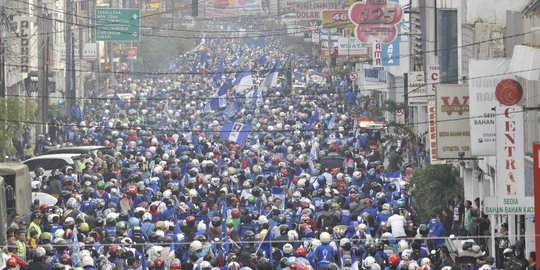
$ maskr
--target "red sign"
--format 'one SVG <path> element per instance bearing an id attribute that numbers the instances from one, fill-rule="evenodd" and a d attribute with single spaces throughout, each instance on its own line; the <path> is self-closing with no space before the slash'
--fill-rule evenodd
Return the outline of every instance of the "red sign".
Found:
<path id="1" fill-rule="evenodd" d="M 533 162 L 534 184 L 534 197 L 535 203 L 534 201 L 535 209 L 535 217 L 540 217 L 540 207 L 538 207 L 540 204 L 540 143 L 533 143 Z M 540 222 L 537 220 L 535 220 L 535 233 L 536 251 L 540 250 Z M 536 253 L 536 261 L 540 261 L 540 253 Z"/>
<path id="2" fill-rule="evenodd" d="M 496 91 L 495 94 L 498 101 L 502 104 L 508 106 L 512 106 L 517 104 L 521 99 L 523 95 L 523 90 L 519 82 L 515 80 L 511 79 L 505 79 L 498 83 L 496 87 Z"/>
<path id="3" fill-rule="evenodd" d="M 401 116 L 404 115 L 404 108 L 399 108 L 401 109 L 396 110 L 396 114 L 397 116 Z M 403 106 L 402 103 L 397 103 L 397 105 L 396 103 L 397 107 L 401 107 Z"/>
<path id="4" fill-rule="evenodd" d="M 395 2 L 389 2 L 386 0 L 367 0 L 362 2 L 357 2 L 352 5 L 349 10 L 349 17 L 356 26 L 355 31 L 356 38 L 361 42 L 365 44 L 371 44 L 374 40 L 386 44 L 392 43 L 396 38 L 398 34 L 397 24 L 401 22 L 403 15 L 403 10 L 400 4 Z"/>
<path id="5" fill-rule="evenodd" d="M 431 105 L 428 106 L 429 122 L 429 133 L 430 141 L 429 139 L 430 147 L 429 145 L 430 153 L 430 159 L 432 163 L 436 162 L 437 160 L 437 139 L 436 118 L 436 107 Z"/>
<path id="6" fill-rule="evenodd" d="M 137 59 L 137 55 L 138 51 L 137 52 L 137 47 L 133 47 L 129 49 L 128 54 L 128 59 Z"/>

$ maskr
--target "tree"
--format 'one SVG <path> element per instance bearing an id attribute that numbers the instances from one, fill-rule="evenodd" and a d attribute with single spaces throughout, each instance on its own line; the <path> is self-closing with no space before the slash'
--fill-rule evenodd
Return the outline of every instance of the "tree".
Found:
<path id="1" fill-rule="evenodd" d="M 35 121 L 37 106 L 35 99 L 29 98 L 20 98 L 16 97 L 4 98 L 0 97 L 0 155 L 4 160 L 6 156 L 17 155 L 21 151 L 20 147 L 24 147 L 24 140 L 29 138 L 29 133 L 26 129 Z"/>
<path id="2" fill-rule="evenodd" d="M 418 214 L 421 222 L 425 222 L 429 220 L 432 213 L 435 209 L 442 209 L 448 207 L 448 201 L 454 194 L 463 194 L 463 184 L 459 177 L 458 169 L 451 164 L 442 164 L 438 165 L 429 165 L 423 168 L 416 169 L 413 176 L 412 183 L 415 187 L 414 194 L 418 208 Z"/>

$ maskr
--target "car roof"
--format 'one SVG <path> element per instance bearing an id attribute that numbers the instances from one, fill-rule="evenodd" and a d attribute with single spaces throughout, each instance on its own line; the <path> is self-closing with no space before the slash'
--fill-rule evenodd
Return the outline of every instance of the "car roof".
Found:
<path id="1" fill-rule="evenodd" d="M 26 160 L 21 163 L 24 163 L 28 161 L 40 159 L 69 159 L 67 160 L 75 158 L 82 156 L 80 154 L 72 153 L 64 153 L 60 154 L 53 154 L 37 156 Z"/>
<path id="2" fill-rule="evenodd" d="M 42 156 L 45 155 L 60 154 L 64 153 L 73 155 L 73 154 L 77 155 L 78 154 L 84 154 L 89 153 L 96 150 L 106 149 L 110 149 L 110 147 L 102 146 L 76 146 L 72 147 L 68 147 L 52 149 L 48 151 L 41 154 Z"/>

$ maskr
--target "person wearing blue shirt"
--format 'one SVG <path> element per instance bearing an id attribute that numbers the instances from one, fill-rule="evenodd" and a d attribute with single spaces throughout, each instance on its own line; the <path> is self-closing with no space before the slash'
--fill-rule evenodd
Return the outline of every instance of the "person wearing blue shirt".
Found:
<path id="1" fill-rule="evenodd" d="M 323 232 L 320 236 L 321 245 L 316 248 L 313 260 L 314 261 L 316 262 L 317 269 L 326 269 L 328 268 L 330 264 L 334 262 L 334 248 L 329 245 L 331 240 L 331 237 L 329 233 L 325 232 Z"/>

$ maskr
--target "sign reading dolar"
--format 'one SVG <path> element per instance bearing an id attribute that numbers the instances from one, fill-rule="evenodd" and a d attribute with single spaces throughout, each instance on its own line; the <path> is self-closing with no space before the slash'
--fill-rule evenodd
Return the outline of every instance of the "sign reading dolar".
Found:
<path id="1" fill-rule="evenodd" d="M 356 25 L 355 32 L 356 39 L 365 44 L 370 44 L 376 40 L 384 44 L 392 43 L 398 35 L 398 29 L 397 25 L 401 22 L 403 15 L 403 10 L 400 4 L 396 2 L 390 2 L 386 0 L 368 0 L 361 2 L 357 2 L 350 6 L 349 11 L 349 19 Z"/>

